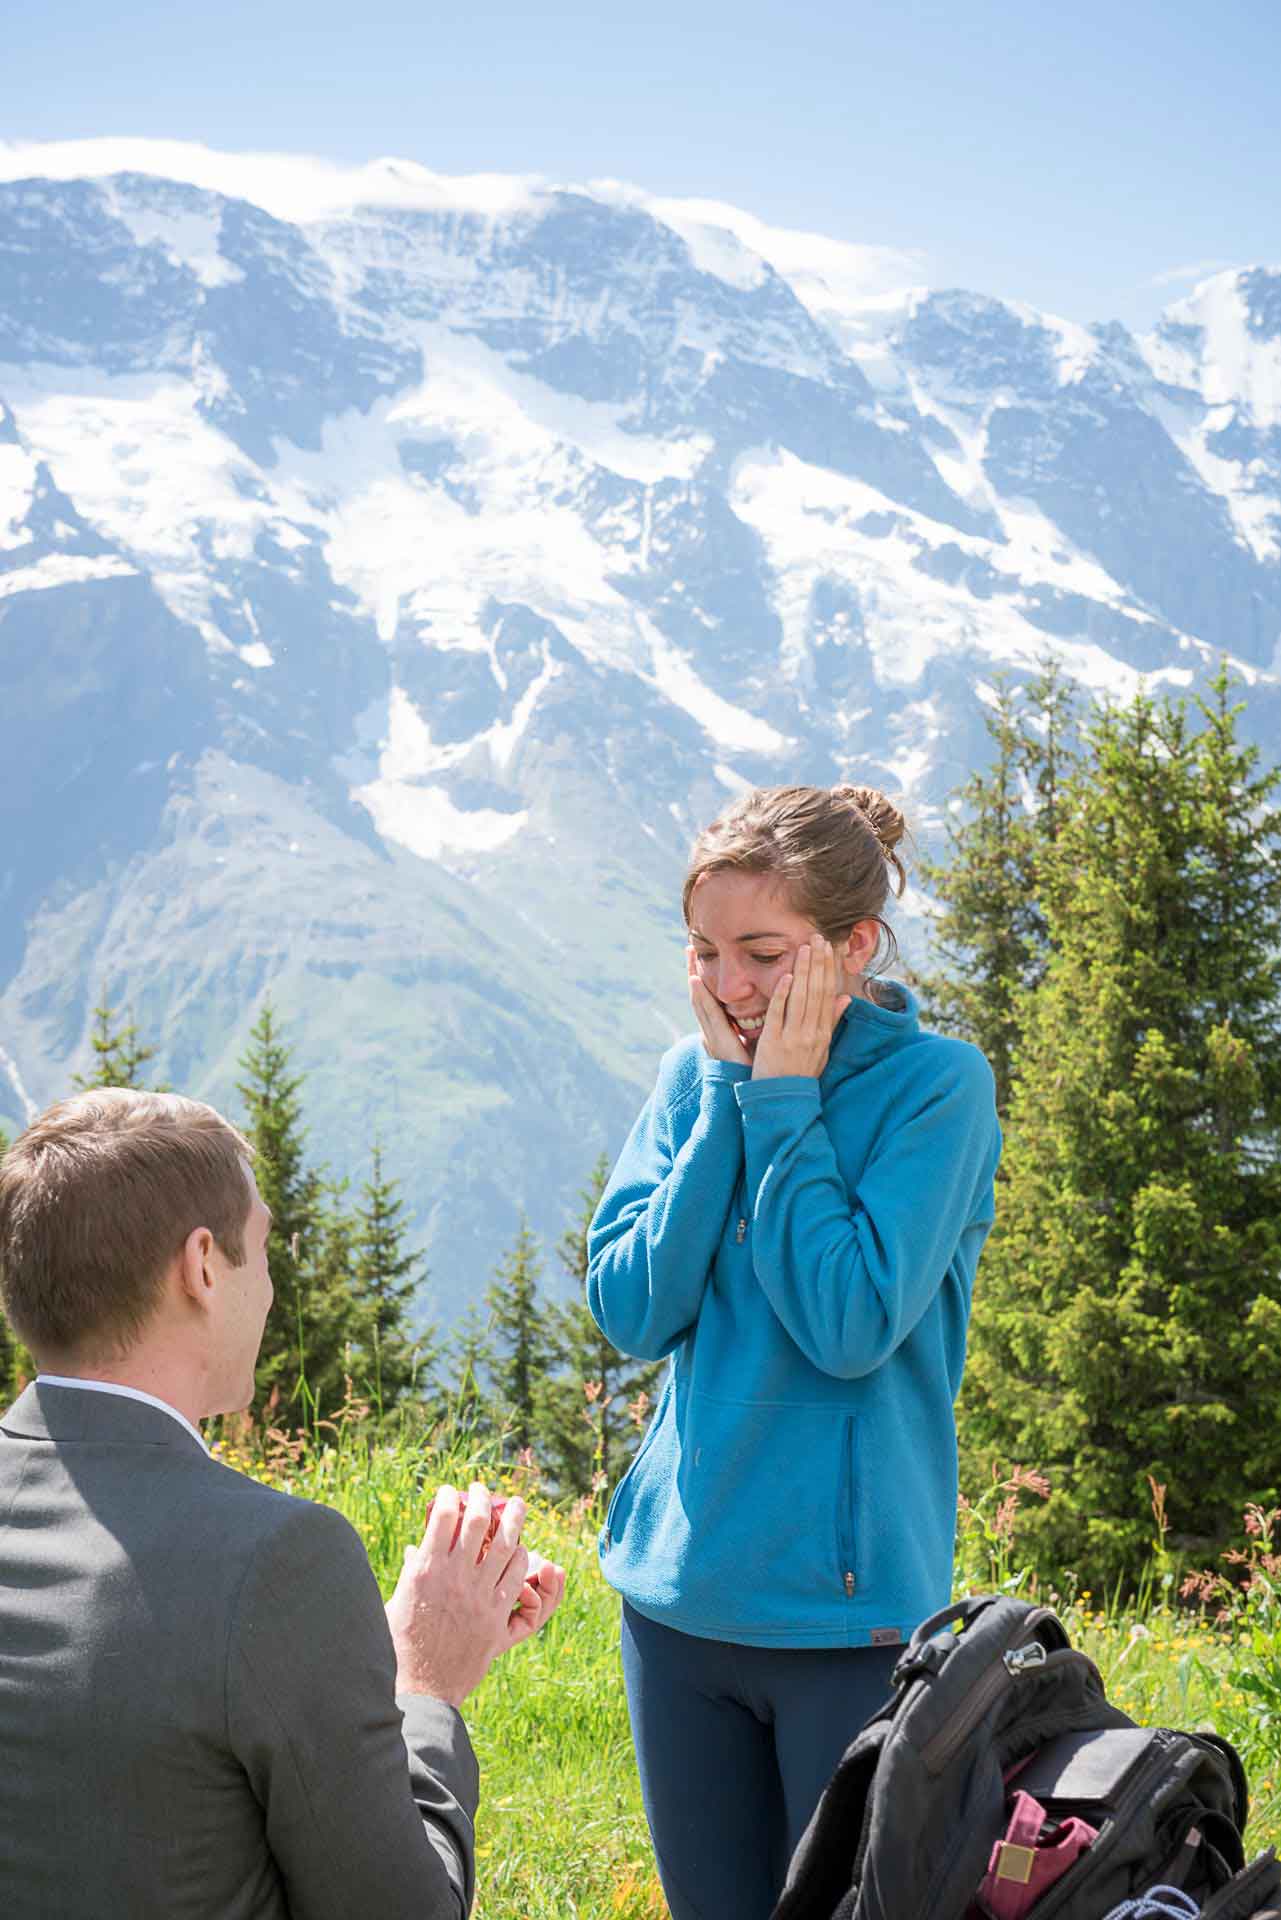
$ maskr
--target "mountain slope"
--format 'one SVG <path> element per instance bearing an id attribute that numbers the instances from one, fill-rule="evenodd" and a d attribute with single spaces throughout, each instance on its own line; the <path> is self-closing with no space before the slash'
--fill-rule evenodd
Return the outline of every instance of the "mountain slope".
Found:
<path id="1" fill-rule="evenodd" d="M 927 839 L 952 789 L 984 754 L 983 688 L 1052 651 L 1093 692 L 1192 685 L 1224 650 L 1249 682 L 1249 725 L 1274 747 L 1281 732 L 1281 274 L 1258 269 L 1210 280 L 1144 341 L 968 294 L 886 286 L 895 261 L 765 229 L 734 211 L 653 201 L 631 189 L 445 179 L 393 162 L 348 177 L 314 163 L 133 143 L 0 154 L 0 1113 L 11 1124 L 67 1086 L 101 988 L 157 1037 L 169 1081 L 235 1107 L 235 1058 L 266 992 L 297 1037 L 316 1151 L 354 1173 L 376 1128 L 416 1210 L 446 1318 L 478 1291 L 523 1208 L 551 1236 L 598 1151 L 616 1149 L 664 1044 L 687 1024 L 677 893 L 689 837 L 743 783 L 862 776 L 900 791 Z"/>

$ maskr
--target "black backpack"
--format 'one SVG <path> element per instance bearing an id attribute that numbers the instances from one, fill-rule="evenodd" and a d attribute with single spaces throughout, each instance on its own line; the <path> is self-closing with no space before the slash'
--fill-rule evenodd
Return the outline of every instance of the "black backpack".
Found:
<path id="1" fill-rule="evenodd" d="M 1178 1887 L 1200 1904 L 1203 1920 L 1250 1920 L 1281 1904 L 1281 1870 L 1270 1850 L 1246 1869 L 1241 1838 L 1248 1808 L 1245 1775 L 1235 1749 L 1217 1737 L 1141 1728 L 1107 1700 L 1097 1667 L 1073 1648 L 1053 1611 L 1003 1595 L 962 1600 L 921 1624 L 894 1670 L 894 1695 L 864 1726 L 842 1758 L 799 1845 L 771 1920 L 984 1920 L 979 1891 L 1006 1828 L 1010 1795 L 1022 1787 L 1044 1805 L 1051 1823 L 1079 1815 L 1096 1830 L 1093 1842 L 1033 1905 L 1028 1920 L 1105 1920 L 1114 1907 L 1158 1885 Z"/>

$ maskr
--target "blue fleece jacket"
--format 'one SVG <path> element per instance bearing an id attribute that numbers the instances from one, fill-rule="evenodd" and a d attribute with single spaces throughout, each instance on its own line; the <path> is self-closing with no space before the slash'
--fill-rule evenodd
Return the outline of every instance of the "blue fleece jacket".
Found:
<path id="1" fill-rule="evenodd" d="M 637 1357 L 672 1356 L 662 1394 L 643 1444 L 612 1500 L 600 1544 L 604 1575 L 641 1614 L 690 1634 L 757 1645 L 840 1646 L 890 1644 L 950 1598 L 956 1507 L 955 1397 L 960 1387 L 974 1270 L 993 1215 L 993 1182 L 1000 1146 L 990 1067 L 975 1047 L 921 1030 L 914 1000 L 900 987 L 895 1008 L 855 1000 L 838 1026 L 822 1078 L 751 1079 L 747 1068 L 710 1059 L 696 1035 L 671 1048 L 613 1172 L 589 1232 L 588 1300 L 599 1327 L 618 1348 Z"/>

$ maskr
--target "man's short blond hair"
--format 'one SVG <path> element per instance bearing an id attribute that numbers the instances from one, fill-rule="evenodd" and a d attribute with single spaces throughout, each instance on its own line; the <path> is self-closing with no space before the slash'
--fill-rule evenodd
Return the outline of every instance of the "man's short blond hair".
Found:
<path id="1" fill-rule="evenodd" d="M 243 1265 L 250 1199 L 245 1170 L 254 1150 L 240 1132 L 205 1104 L 173 1094 L 123 1089 L 92 1089 L 56 1104 L 30 1124 L 0 1160 L 0 1297 L 15 1332 L 37 1353 L 132 1345 L 159 1303 L 165 1272 L 194 1229 L 206 1227 L 224 1256 L 236 1266 Z"/>

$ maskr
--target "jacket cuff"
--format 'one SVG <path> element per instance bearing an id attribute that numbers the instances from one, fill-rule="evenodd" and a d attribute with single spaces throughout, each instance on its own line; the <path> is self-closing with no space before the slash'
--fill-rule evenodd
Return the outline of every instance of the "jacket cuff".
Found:
<path id="1" fill-rule="evenodd" d="M 434 1696 L 414 1693 L 396 1694 L 396 1704 L 402 1715 L 402 1734 L 407 1747 L 453 1794 L 470 1817 L 474 1819 L 479 1799 L 479 1768 L 466 1725 L 457 1709 Z"/>
<path id="2" fill-rule="evenodd" d="M 798 1111 L 808 1118 L 811 1113 L 821 1110 L 821 1097 L 818 1079 L 810 1076 L 778 1076 L 758 1080 L 748 1079 L 736 1086 L 735 1091 L 740 1109 L 745 1118 L 751 1109 L 762 1104 L 782 1100 L 791 1100 L 798 1103 Z"/>
<path id="3" fill-rule="evenodd" d="M 721 1085 L 725 1084 L 739 1086 L 749 1080 L 751 1070 L 749 1066 L 738 1063 L 716 1059 L 708 1059 L 703 1064 L 703 1084 Z"/>

